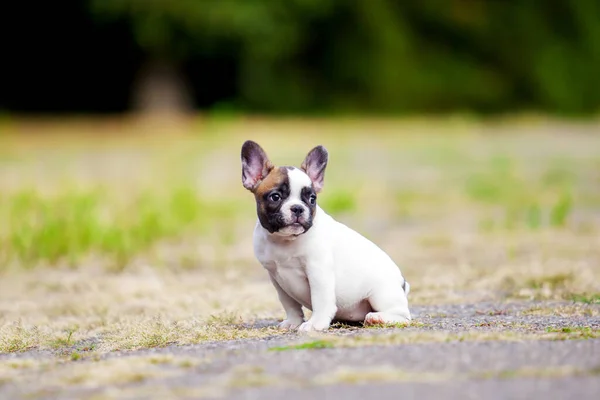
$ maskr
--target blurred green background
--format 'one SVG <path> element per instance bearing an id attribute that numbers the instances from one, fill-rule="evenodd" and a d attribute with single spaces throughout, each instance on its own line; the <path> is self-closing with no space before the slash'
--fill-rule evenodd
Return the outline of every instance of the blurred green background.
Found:
<path id="1" fill-rule="evenodd" d="M 282 310 L 271 284 L 253 254 L 252 231 L 257 219 L 253 196 L 241 185 L 240 148 L 247 138 L 261 143 L 275 165 L 299 165 L 312 147 L 322 144 L 330 151 L 325 187 L 317 201 L 328 213 L 375 242 L 395 260 L 410 283 L 412 305 L 524 300 L 600 301 L 600 139 L 600 0 L 513 0 L 64 0 L 39 2 L 5 2 L 0 13 L 0 353 L 52 348 L 70 355 L 76 342 L 92 340 L 105 351 L 248 337 L 264 331 L 242 328 L 229 316 L 216 326 L 208 312 L 226 311 L 243 321 L 280 318 Z"/>
<path id="2" fill-rule="evenodd" d="M 10 113 L 36 112 L 111 113 L 133 110 L 209 110 L 221 112 L 242 112 L 319 114 L 348 113 L 424 113 L 457 112 L 492 113 L 527 111 L 579 116 L 597 113 L 600 103 L 600 3 L 596 0 L 430 0 L 422 1 L 364 0 L 65 0 L 58 2 L 11 2 L 4 9 L 0 110 Z"/>
<path id="3" fill-rule="evenodd" d="M 108 256 L 110 268 L 120 270 L 171 240 L 209 243 L 224 255 L 233 253 L 230 247 L 246 241 L 255 216 L 250 197 L 240 184 L 239 150 L 244 140 L 253 139 L 262 144 L 276 163 L 297 164 L 316 143 L 325 145 L 332 155 L 325 191 L 318 201 L 330 212 L 370 237 L 386 240 L 390 229 L 411 228 L 407 221 L 422 227 L 433 219 L 432 231 L 443 231 L 442 221 L 466 214 L 457 231 L 569 230 L 597 232 L 599 139 L 596 115 L 600 101 L 600 1 L 429 0 L 425 1 L 362 0 L 66 0 L 59 2 L 10 2 L 3 13 L 0 85 L 0 268 L 46 265 L 89 265 L 87 257 Z M 179 248 L 168 252 L 176 265 L 224 264 Z M 251 246 L 241 246 L 245 259 L 252 260 Z M 578 123 L 560 121 L 567 114 Z M 532 115 L 552 116 L 549 121 Z"/>

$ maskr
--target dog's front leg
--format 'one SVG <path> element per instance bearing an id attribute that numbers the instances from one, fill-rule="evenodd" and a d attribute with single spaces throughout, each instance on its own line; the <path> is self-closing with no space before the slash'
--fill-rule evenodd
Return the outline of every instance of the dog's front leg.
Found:
<path id="1" fill-rule="evenodd" d="M 301 304 L 292 298 L 284 291 L 271 274 L 269 274 L 270 279 L 278 294 L 278 297 L 286 313 L 286 319 L 279 324 L 278 327 L 284 329 L 295 329 L 299 326 L 304 322 L 304 315 Z"/>
<path id="2" fill-rule="evenodd" d="M 298 329 L 300 331 L 326 330 L 329 326 L 337 311 L 335 289 L 335 278 L 332 262 L 317 262 L 313 263 L 308 263 L 306 271 L 310 288 L 312 311 L 312 315 L 310 319 L 302 324 Z"/>

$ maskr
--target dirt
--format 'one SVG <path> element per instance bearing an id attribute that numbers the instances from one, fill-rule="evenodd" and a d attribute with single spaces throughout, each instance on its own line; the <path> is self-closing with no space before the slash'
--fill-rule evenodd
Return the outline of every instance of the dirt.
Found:
<path id="1" fill-rule="evenodd" d="M 570 302 L 519 302 L 515 303 L 485 303 L 462 305 L 413 307 L 414 321 L 409 327 L 368 329 L 348 326 L 332 328 L 328 333 L 314 337 L 289 333 L 262 339 L 207 343 L 189 346 L 172 346 L 147 350 L 109 353 L 97 360 L 83 359 L 54 366 L 57 382 L 42 381 L 43 369 L 24 372 L 19 378 L 0 384 L 0 398 L 195 398 L 200 397 L 258 399 L 342 398 L 350 399 L 373 398 L 494 398 L 536 399 L 557 398 L 595 399 L 600 390 L 600 339 L 583 337 L 549 341 L 542 336 L 549 332 L 597 332 L 600 328 L 600 305 L 574 304 Z M 108 385 L 94 381 L 93 377 L 65 384 L 60 368 L 68 375 L 74 363 L 79 370 L 116 359 L 127 361 L 141 358 L 154 367 L 158 373 Z M 412 335 L 416 342 L 394 345 L 376 339 L 355 347 L 309 348 L 331 338 L 384 337 L 391 335 Z M 20 359 L 57 359 L 52 353 L 35 351 L 1 356 L 0 361 Z M 431 332 L 470 335 L 462 340 L 452 336 L 438 340 L 425 335 Z M 256 327 L 275 324 L 274 320 L 258 321 Z M 294 344 L 309 343 L 307 349 L 295 349 Z M 491 334 L 508 335 L 497 340 Z M 131 363 L 131 369 L 138 368 L 139 364 Z"/>

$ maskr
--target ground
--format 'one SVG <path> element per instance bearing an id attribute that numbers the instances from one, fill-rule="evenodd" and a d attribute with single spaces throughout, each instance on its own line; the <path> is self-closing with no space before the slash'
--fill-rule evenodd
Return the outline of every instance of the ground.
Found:
<path id="1" fill-rule="evenodd" d="M 235 398 L 378 397 L 515 398 L 594 398 L 600 390 L 600 129 L 596 122 L 578 123 L 535 118 L 484 120 L 453 118 L 401 120 L 289 120 L 214 116 L 209 118 L 140 120 L 136 119 L 0 120 L 0 398 Z M 247 138 L 261 143 L 275 164 L 299 164 L 310 148 L 322 143 L 331 154 L 320 204 L 328 212 L 370 238 L 391 255 L 411 284 L 412 323 L 390 327 L 333 326 L 328 332 L 301 336 L 275 328 L 284 315 L 266 274 L 253 257 L 251 235 L 255 219 L 252 195 L 241 187 L 240 146 Z"/>

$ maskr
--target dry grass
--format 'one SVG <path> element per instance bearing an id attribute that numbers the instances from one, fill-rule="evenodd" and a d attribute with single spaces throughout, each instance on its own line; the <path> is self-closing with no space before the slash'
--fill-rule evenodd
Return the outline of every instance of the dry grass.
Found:
<path id="1" fill-rule="evenodd" d="M 272 296 L 268 282 L 246 282 L 242 272 L 231 271 L 227 273 L 187 272 L 180 274 L 165 271 L 146 269 L 117 274 L 93 273 L 87 270 L 64 271 L 60 270 L 47 271 L 43 283 L 32 272 L 11 274 L 10 287 L 2 282 L 0 309 L 0 352 L 14 352 L 35 348 L 58 349 L 74 349 L 84 353 L 81 348 L 86 346 L 88 351 L 102 352 L 115 350 L 160 347 L 170 344 L 189 344 L 205 341 L 267 336 L 277 333 L 273 328 L 254 328 L 250 326 L 256 318 L 278 318 L 280 313 L 276 296 Z"/>
<path id="2" fill-rule="evenodd" d="M 0 360 L 0 371 L 5 379 L 5 383 L 25 384 L 35 388 L 45 388 L 50 391 L 67 386 L 78 389 L 95 389 L 111 385 L 122 385 L 138 383 L 154 378 L 169 378 L 185 372 L 190 369 L 202 364 L 203 360 L 182 356 L 152 355 L 104 359 L 104 360 L 80 362 L 51 361 L 40 359 L 30 359 Z"/>
<path id="3" fill-rule="evenodd" d="M 535 306 L 521 312 L 522 315 L 545 316 L 576 317 L 596 317 L 600 316 L 600 308 L 585 304 L 572 304 L 574 305 L 546 306 Z"/>
<path id="4" fill-rule="evenodd" d="M 363 368 L 359 369 L 353 368 L 341 368 L 331 373 L 316 377 L 313 382 L 318 385 L 355 384 L 353 385 L 367 384 L 397 382 L 432 382 L 449 380 L 453 378 L 453 375 L 442 373 L 426 373 L 420 372 L 418 373 L 399 369 L 392 366 L 382 366 L 377 368 Z"/>
<path id="5" fill-rule="evenodd" d="M 599 373 L 595 370 L 583 370 L 569 366 L 550 368 L 524 368 L 513 370 L 487 371 L 475 373 L 454 374 L 446 373 L 428 373 L 407 371 L 391 366 L 383 366 L 376 368 L 342 368 L 332 372 L 333 373 L 317 377 L 314 381 L 315 384 L 324 385 L 332 385 L 345 383 L 354 384 L 365 384 L 399 382 L 434 382 L 454 380 L 485 379 L 537 378 L 557 378 L 571 376 L 593 376 Z"/>
<path id="6" fill-rule="evenodd" d="M 25 359 L 16 359 L 0 360 L 0 386 L 4 383 L 13 383 L 20 379 L 25 375 L 40 371 L 49 367 L 52 363 L 45 361 L 41 361 L 38 359 L 31 359 L 27 358 Z"/>
<path id="7" fill-rule="evenodd" d="M 390 333 L 369 335 L 335 336 L 316 333 L 312 335 L 316 340 L 293 345 L 272 348 L 277 351 L 300 350 L 319 348 L 346 348 L 370 346 L 394 346 L 408 344 L 435 343 L 446 342 L 503 341 L 557 340 L 579 340 L 600 338 L 600 329 L 589 327 L 568 327 L 557 329 L 548 328 L 544 331 L 534 328 L 528 329 L 527 325 L 517 326 L 524 329 L 512 331 L 506 330 L 492 330 L 480 331 L 474 330 L 462 332 L 432 331 L 405 331 Z"/>
<path id="8" fill-rule="evenodd" d="M 329 148 L 331 156 L 325 189 L 319 200 L 327 211 L 374 240 L 394 258 L 411 284 L 411 304 L 462 303 L 481 300 L 526 299 L 587 299 L 593 304 L 600 289 L 600 154 L 600 136 L 545 134 L 546 121 L 494 124 L 463 120 L 421 121 L 321 121 L 248 119 L 216 122 L 196 119 L 189 121 L 13 122 L 5 131 L 0 148 L 0 286 L 0 353 L 47 348 L 64 355 L 94 353 L 276 334 L 275 329 L 249 327 L 256 319 L 279 319 L 284 316 L 275 293 L 252 254 L 251 234 L 255 217 L 252 197 L 240 186 L 239 147 L 245 139 L 254 139 L 263 145 L 275 163 L 299 164 L 308 150 L 319 142 Z"/>
<path id="9" fill-rule="evenodd" d="M 391 365 L 383 365 L 376 367 L 357 368 L 343 367 L 309 378 L 302 378 L 269 373 L 259 367 L 251 365 L 240 365 L 233 368 L 218 378 L 205 383 L 200 387 L 192 387 L 180 384 L 170 385 L 153 385 L 151 379 L 163 379 L 176 378 L 188 370 L 202 364 L 203 360 L 181 356 L 154 355 L 152 356 L 114 358 L 93 362 L 63 363 L 51 363 L 25 359 L 19 360 L 0 361 L 0 371 L 5 383 L 15 383 L 25 385 L 31 390 L 26 391 L 26 395 L 32 398 L 39 394 L 60 393 L 61 387 L 68 386 L 74 390 L 84 391 L 86 398 L 101 399 L 124 398 L 184 398 L 220 397 L 229 394 L 233 391 L 266 386 L 287 388 L 347 384 L 357 385 L 366 384 L 398 382 L 433 382 L 481 379 L 547 378 L 556 378 L 572 376 L 598 376 L 598 369 L 581 369 L 570 366 L 546 368 L 522 368 L 511 370 L 497 370 L 455 373 L 445 372 L 428 373 L 403 370 Z"/>

